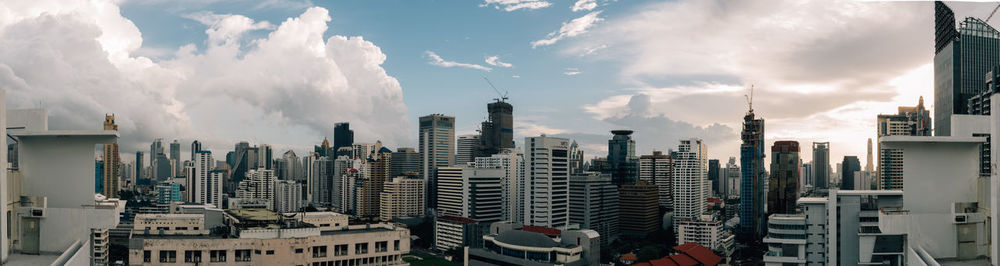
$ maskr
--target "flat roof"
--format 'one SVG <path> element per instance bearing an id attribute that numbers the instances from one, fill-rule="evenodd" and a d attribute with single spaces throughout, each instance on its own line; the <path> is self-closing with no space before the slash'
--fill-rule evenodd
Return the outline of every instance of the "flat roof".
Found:
<path id="1" fill-rule="evenodd" d="M 942 143 L 981 143 L 986 142 L 986 137 L 969 137 L 947 136 L 883 136 L 879 138 L 879 142 L 912 142 L 935 143 L 933 142 Z"/>
<path id="2" fill-rule="evenodd" d="M 856 196 L 854 195 L 861 196 L 870 195 L 881 196 L 879 195 L 891 196 L 895 195 L 899 196 L 903 196 L 903 190 L 837 190 L 836 193 L 838 195 L 845 195 Z"/>
<path id="3" fill-rule="evenodd" d="M 280 218 L 278 214 L 269 210 L 265 209 L 236 209 L 234 210 L 226 210 L 226 212 L 232 215 L 241 220 L 258 221 L 275 221 Z"/>
<path id="4" fill-rule="evenodd" d="M 797 202 L 800 204 L 805 203 L 827 203 L 828 199 L 824 197 L 801 197 L 803 198 L 799 198 Z"/>

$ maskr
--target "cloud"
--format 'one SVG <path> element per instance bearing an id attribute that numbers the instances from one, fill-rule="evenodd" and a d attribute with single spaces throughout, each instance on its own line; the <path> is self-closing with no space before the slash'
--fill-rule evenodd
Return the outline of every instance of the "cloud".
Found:
<path id="1" fill-rule="evenodd" d="M 550 2 L 541 0 L 485 0 L 484 3 L 480 4 L 480 7 L 484 7 L 493 6 L 497 9 L 502 9 L 508 12 L 517 10 L 522 9 L 527 9 L 531 10 L 544 8 L 548 7 L 552 5 Z"/>
<path id="2" fill-rule="evenodd" d="M 513 65 L 512 64 L 499 61 L 499 56 L 490 56 L 485 59 L 486 63 L 493 66 L 497 66 L 507 68 L 513 67 Z"/>
<path id="3" fill-rule="evenodd" d="M 548 39 L 543 39 L 531 42 L 532 48 L 535 48 L 539 46 L 544 46 L 551 45 L 565 38 L 577 36 L 586 33 L 595 23 L 605 20 L 597 16 L 604 11 L 595 11 L 581 17 L 563 23 L 559 30 L 550 33 L 545 37 Z"/>
<path id="4" fill-rule="evenodd" d="M 578 68 L 565 68 L 566 71 L 562 73 L 567 76 L 572 76 L 577 75 L 581 73 Z"/>
<path id="5" fill-rule="evenodd" d="M 460 67 L 465 68 L 476 69 L 486 71 L 490 71 L 493 69 L 479 64 L 460 63 L 452 61 L 447 61 L 443 59 L 435 53 L 431 51 L 425 51 L 425 55 L 430 59 L 429 64 L 448 68 L 453 67 Z"/>
<path id="6" fill-rule="evenodd" d="M 314 7 L 273 27 L 239 15 L 204 14 L 198 17 L 211 24 L 206 31 L 211 40 L 202 51 L 194 45 L 181 46 L 170 59 L 156 60 L 136 55 L 142 46 L 142 33 L 120 11 L 114 1 L 53 1 L 33 1 L 31 6 L 0 4 L 0 13 L 9 14 L 0 20 L 0 87 L 7 90 L 9 108 L 34 107 L 39 102 L 50 111 L 50 123 L 53 129 L 98 129 L 105 113 L 116 113 L 123 154 L 146 149 L 153 138 L 203 140 L 221 158 L 234 142 L 244 140 L 303 148 L 332 134 L 333 122 L 348 121 L 362 141 L 379 136 L 385 143 L 409 143 L 411 126 L 399 83 L 381 67 L 387 58 L 376 45 L 360 37 L 332 36 L 324 40 L 330 16 L 326 9 Z M 237 41 L 246 30 L 270 30 L 267 36 L 244 44 Z"/>
<path id="7" fill-rule="evenodd" d="M 258 30 L 273 29 L 276 27 L 267 21 L 256 22 L 246 16 L 229 14 L 216 14 L 211 12 L 204 11 L 182 15 L 182 16 L 199 22 L 209 27 L 205 32 L 208 36 L 209 43 L 216 44 L 220 44 L 227 41 L 238 41 L 243 34 L 249 31 Z"/>
<path id="8" fill-rule="evenodd" d="M 572 12 L 584 11 L 588 11 L 592 10 L 597 7 L 597 5 L 596 0 L 577 0 L 571 8 Z"/>
<path id="9" fill-rule="evenodd" d="M 512 78 L 521 78 L 521 76 L 517 75 L 512 75 Z"/>

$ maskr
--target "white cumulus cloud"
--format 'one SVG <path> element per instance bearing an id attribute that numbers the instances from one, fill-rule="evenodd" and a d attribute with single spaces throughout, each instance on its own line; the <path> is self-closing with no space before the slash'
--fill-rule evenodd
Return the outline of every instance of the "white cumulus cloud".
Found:
<path id="1" fill-rule="evenodd" d="M 572 11 L 575 12 L 584 11 L 588 11 L 592 10 L 597 7 L 597 5 L 596 0 L 577 0 L 571 8 Z"/>
<path id="2" fill-rule="evenodd" d="M 429 64 L 448 68 L 453 67 L 457 67 L 474 69 L 486 71 L 491 71 L 492 69 L 483 65 L 466 63 L 461 63 L 453 61 L 448 61 L 443 59 L 435 53 L 431 51 L 425 51 L 425 55 L 430 59 Z"/>
<path id="3" fill-rule="evenodd" d="M 492 6 L 497 9 L 502 9 L 508 12 L 517 10 L 522 9 L 527 9 L 531 10 L 544 8 L 548 7 L 552 5 L 552 3 L 547 1 L 541 0 L 486 0 L 479 6 L 484 7 Z"/>
<path id="4" fill-rule="evenodd" d="M 512 64 L 503 62 L 499 60 L 499 56 L 490 56 L 485 59 L 486 63 L 493 66 L 497 66 L 507 68 L 513 67 L 513 65 Z"/>
<path id="5" fill-rule="evenodd" d="M 577 75 L 581 73 L 578 68 L 565 68 L 565 72 L 563 72 L 564 75 L 571 76 Z"/>
<path id="6" fill-rule="evenodd" d="M 564 38 L 577 36 L 586 33 L 595 23 L 605 20 L 598 16 L 604 11 L 595 11 L 581 17 L 563 23 L 559 30 L 549 33 L 545 39 L 538 40 L 531 43 L 533 49 L 539 46 L 545 46 L 554 44 L 560 40 L 564 39 Z"/>

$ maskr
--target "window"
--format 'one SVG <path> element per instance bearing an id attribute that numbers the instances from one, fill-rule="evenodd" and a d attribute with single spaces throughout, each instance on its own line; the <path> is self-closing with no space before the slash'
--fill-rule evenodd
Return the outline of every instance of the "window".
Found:
<path id="1" fill-rule="evenodd" d="M 347 244 L 344 244 L 340 245 L 336 245 L 335 248 L 335 256 L 344 256 L 348 254 L 348 246 Z"/>
<path id="2" fill-rule="evenodd" d="M 400 251 L 400 240 L 394 240 L 394 250 L 398 251 L 399 249 Z"/>
<path id="3" fill-rule="evenodd" d="M 187 230 L 187 227 L 175 227 L 175 230 Z"/>
<path id="4" fill-rule="evenodd" d="M 148 263 L 152 262 L 151 261 L 151 251 L 149 250 L 144 250 L 143 253 L 143 262 Z"/>
<path id="5" fill-rule="evenodd" d="M 195 231 L 199 230 L 199 227 L 193 227 L 193 230 L 197 230 Z"/>
<path id="6" fill-rule="evenodd" d="M 211 251 L 210 252 L 210 262 L 226 262 L 226 256 L 227 251 L 225 250 L 213 250 Z"/>
<path id="7" fill-rule="evenodd" d="M 201 259 L 202 252 L 200 251 L 185 251 L 185 253 L 184 262 L 189 263 L 200 263 L 202 258 Z"/>
<path id="8" fill-rule="evenodd" d="M 355 254 L 367 254 L 368 252 L 368 243 L 359 243 L 355 244 Z"/>
<path id="9" fill-rule="evenodd" d="M 261 254 L 261 250 L 254 250 L 254 253 L 257 254 Z"/>
<path id="10" fill-rule="evenodd" d="M 375 252 L 386 252 L 388 249 L 388 242 L 386 241 L 380 241 L 375 243 Z"/>
<path id="11" fill-rule="evenodd" d="M 264 253 L 267 255 L 274 255 L 274 250 L 268 250 Z"/>
<path id="12" fill-rule="evenodd" d="M 169 250 L 159 251 L 159 262 L 164 263 L 172 263 L 176 262 L 176 251 Z"/>
<path id="13" fill-rule="evenodd" d="M 304 252 L 305 251 L 301 248 L 297 248 L 296 250 L 295 248 L 295 253 L 298 254 L 300 254 Z"/>
<path id="14" fill-rule="evenodd" d="M 241 250 L 236 250 L 235 253 L 235 261 L 240 262 L 247 262 L 251 261 L 251 250 L 247 249 L 243 249 Z"/>
<path id="15" fill-rule="evenodd" d="M 326 257 L 327 255 L 327 247 L 325 246 L 314 246 L 316 247 L 312 247 L 312 253 L 313 253 L 312 257 L 317 258 Z"/>

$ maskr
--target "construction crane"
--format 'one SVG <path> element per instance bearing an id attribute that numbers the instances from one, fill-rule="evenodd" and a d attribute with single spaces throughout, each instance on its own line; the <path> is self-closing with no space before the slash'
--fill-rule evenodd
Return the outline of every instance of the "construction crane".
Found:
<path id="1" fill-rule="evenodd" d="M 746 94 L 744 95 L 748 104 L 749 110 L 751 113 L 753 110 L 752 105 L 753 95 L 754 85 L 752 84 L 750 89 L 750 93 L 748 95 Z"/>
<path id="2" fill-rule="evenodd" d="M 500 92 L 489 79 L 484 76 L 482 77 L 498 95 L 501 98 L 494 98 L 494 100 L 499 101 L 505 101 L 508 99 L 507 94 L 508 92 L 506 91 L 503 93 Z"/>
<path id="3" fill-rule="evenodd" d="M 987 18 L 987 19 L 984 21 L 988 23 L 989 21 L 995 14 L 1000 8 L 1000 4 L 998 4 L 997 7 L 995 7 L 991 13 Z"/>

